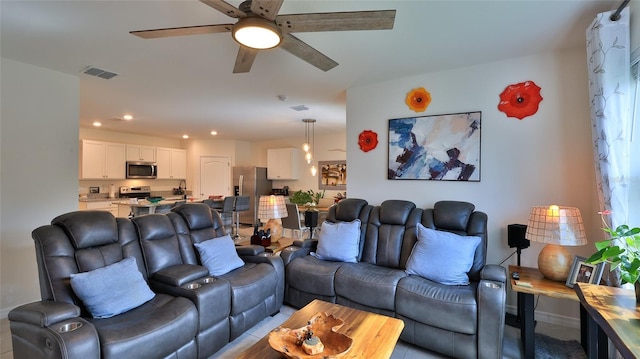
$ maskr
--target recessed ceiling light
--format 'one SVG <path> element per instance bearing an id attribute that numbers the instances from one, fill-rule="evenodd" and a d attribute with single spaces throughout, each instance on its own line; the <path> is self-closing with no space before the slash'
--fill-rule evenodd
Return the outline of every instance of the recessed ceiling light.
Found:
<path id="1" fill-rule="evenodd" d="M 214 130 L 210 132 L 210 134 L 215 136 L 216 135 L 218 134 L 217 131 Z"/>
<path id="2" fill-rule="evenodd" d="M 190 137 L 186 134 L 185 134 L 183 135 L 182 136 L 183 139 L 187 139 Z"/>
<path id="3" fill-rule="evenodd" d="M 129 121 L 133 119 L 133 116 L 129 114 L 125 114 L 123 117 L 123 120 Z"/>
<path id="4" fill-rule="evenodd" d="M 94 121 L 93 124 L 93 126 L 98 127 L 102 126 L 102 123 L 98 121 Z"/>

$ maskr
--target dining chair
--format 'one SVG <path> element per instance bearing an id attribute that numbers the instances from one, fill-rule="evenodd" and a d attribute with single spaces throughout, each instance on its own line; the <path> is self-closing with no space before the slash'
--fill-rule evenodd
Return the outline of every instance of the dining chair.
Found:
<path id="1" fill-rule="evenodd" d="M 310 228 L 303 225 L 301 221 L 300 213 L 297 204 L 287 203 L 286 205 L 288 216 L 281 219 L 283 228 L 283 235 L 285 230 L 291 230 L 291 237 L 294 237 L 295 231 L 298 231 L 297 239 L 302 239 L 303 232 L 309 232 Z"/>

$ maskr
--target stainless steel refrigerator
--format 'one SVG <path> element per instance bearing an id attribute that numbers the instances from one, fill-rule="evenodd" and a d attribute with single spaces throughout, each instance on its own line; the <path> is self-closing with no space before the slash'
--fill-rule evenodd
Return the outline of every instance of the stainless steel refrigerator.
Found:
<path id="1" fill-rule="evenodd" d="M 240 223 L 254 225 L 260 223 L 257 217 L 258 211 L 259 195 L 271 195 L 272 187 L 272 181 L 267 179 L 267 168 L 263 167 L 257 167 L 249 166 L 247 167 L 233 167 L 233 175 L 234 195 L 250 196 L 250 203 L 249 210 L 240 212 Z"/>

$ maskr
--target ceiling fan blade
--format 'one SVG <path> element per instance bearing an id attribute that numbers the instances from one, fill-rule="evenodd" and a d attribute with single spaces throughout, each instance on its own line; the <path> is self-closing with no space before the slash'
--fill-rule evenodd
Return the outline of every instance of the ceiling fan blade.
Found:
<path id="1" fill-rule="evenodd" d="M 228 3 L 222 0 L 199 0 L 203 3 L 209 6 L 230 17 L 237 18 L 243 18 L 247 16 L 247 14 L 239 9 Z"/>
<path id="2" fill-rule="evenodd" d="M 338 63 L 296 37 L 290 34 L 286 34 L 280 46 L 283 49 L 299 58 L 324 71 L 330 70 L 338 65 Z"/>
<path id="3" fill-rule="evenodd" d="M 208 25 L 194 26 L 170 28 L 146 30 L 132 31 L 130 33 L 145 39 L 158 38 L 192 35 L 218 33 L 231 31 L 233 24 L 221 24 L 219 25 Z"/>
<path id="4" fill-rule="evenodd" d="M 283 2 L 283 0 L 252 0 L 250 9 L 253 13 L 271 21 L 275 20 L 278 13 Z"/>
<path id="5" fill-rule="evenodd" d="M 233 71 L 233 73 L 245 73 L 249 72 L 259 50 L 250 48 L 240 45 L 235 64 Z"/>
<path id="6" fill-rule="evenodd" d="M 276 23 L 283 31 L 290 32 L 310 32 L 333 31 L 368 30 L 392 29 L 394 24 L 396 10 L 383 10 L 381 11 L 336 12 L 328 13 L 290 14 L 276 16 Z"/>

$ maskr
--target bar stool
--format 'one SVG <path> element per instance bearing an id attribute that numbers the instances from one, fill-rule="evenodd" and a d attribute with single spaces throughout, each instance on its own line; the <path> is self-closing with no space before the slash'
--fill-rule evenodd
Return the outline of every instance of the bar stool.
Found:
<path id="1" fill-rule="evenodd" d="M 236 196 L 234 205 L 233 210 L 235 214 L 235 231 L 234 240 L 240 239 L 241 237 L 239 234 L 239 212 L 249 210 L 250 204 L 250 196 Z"/>

